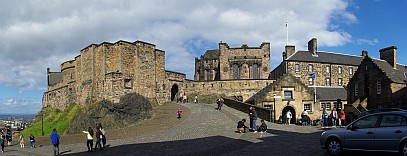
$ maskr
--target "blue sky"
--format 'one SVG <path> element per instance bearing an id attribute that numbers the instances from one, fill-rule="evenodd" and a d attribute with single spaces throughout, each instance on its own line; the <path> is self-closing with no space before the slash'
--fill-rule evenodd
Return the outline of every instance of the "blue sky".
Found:
<path id="1" fill-rule="evenodd" d="M 0 79 L 0 114 L 35 114 L 41 109 L 42 95 L 46 90 L 46 68 L 50 67 L 52 71 L 59 71 L 61 63 L 72 59 L 79 54 L 80 50 L 93 43 L 114 42 L 121 40 L 133 41 L 140 40 L 156 44 L 156 48 L 166 51 L 166 69 L 186 73 L 188 79 L 193 79 L 194 58 L 200 56 L 207 50 L 217 48 L 219 41 L 226 42 L 232 47 L 236 47 L 246 44 L 253 47 L 257 47 L 263 42 L 271 42 L 271 61 L 272 69 L 281 62 L 281 57 L 286 41 L 285 22 L 288 22 L 289 34 L 289 45 L 296 45 L 296 50 L 305 50 L 308 41 L 314 37 L 318 39 L 318 50 L 355 55 L 360 55 L 362 50 L 367 50 L 370 57 L 379 58 L 379 49 L 394 45 L 398 47 L 397 56 L 397 62 L 406 65 L 407 61 L 406 18 L 407 0 L 377 0 L 365 1 L 343 0 L 300 0 L 296 1 L 276 0 L 256 0 L 252 1 L 238 0 L 229 0 L 219 1 L 213 0 L 199 1 L 177 0 L 125 0 L 121 1 L 109 0 L 100 1 L 96 0 L 83 1 L 79 0 L 63 1 L 45 0 L 39 1 L 5 0 L 0 7 Z"/>

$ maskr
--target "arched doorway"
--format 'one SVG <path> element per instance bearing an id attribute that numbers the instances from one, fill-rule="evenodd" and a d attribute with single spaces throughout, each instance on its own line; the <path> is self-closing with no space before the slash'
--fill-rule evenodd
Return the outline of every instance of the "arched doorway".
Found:
<path id="1" fill-rule="evenodd" d="M 171 89 L 171 101 L 177 100 L 175 99 L 177 94 L 179 90 L 178 85 L 176 84 L 174 84 Z"/>
<path id="2" fill-rule="evenodd" d="M 292 115 L 292 118 L 290 122 L 292 124 L 296 124 L 296 114 L 295 109 L 291 106 L 286 106 L 282 111 L 282 115 L 283 115 L 285 119 L 286 115 L 286 112 L 287 114 L 288 110 L 290 110 Z M 285 123 L 286 123 L 286 121 L 282 121 Z"/>

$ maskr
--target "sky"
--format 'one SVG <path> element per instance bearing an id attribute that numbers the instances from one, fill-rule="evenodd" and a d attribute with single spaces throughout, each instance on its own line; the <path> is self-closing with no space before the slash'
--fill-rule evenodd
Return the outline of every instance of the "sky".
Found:
<path id="1" fill-rule="evenodd" d="M 35 114 L 42 109 L 42 94 L 47 91 L 47 75 L 46 70 L 49 66 L 53 72 L 60 71 L 60 65 L 80 54 L 80 50 L 91 44 L 124 40 L 132 42 L 139 40 L 155 44 L 157 49 L 166 51 L 165 69 L 185 73 L 188 79 L 193 79 L 195 57 L 200 57 L 206 50 L 217 49 L 219 41 L 228 43 L 230 47 L 239 47 L 243 44 L 253 47 L 259 47 L 262 42 L 270 42 L 271 48 L 271 70 L 282 62 L 282 53 L 286 44 L 286 22 L 288 22 L 288 44 L 296 46 L 296 50 L 306 50 L 307 42 L 312 38 L 318 38 L 318 50 L 354 55 L 361 55 L 361 50 L 367 50 L 369 55 L 374 58 L 379 58 L 379 49 L 391 46 L 397 46 L 397 63 L 407 65 L 407 19 L 407 0 L 367 0 L 363 1 L 349 0 L 298 0 L 294 1 L 280 0 L 203 0 L 199 1 L 183 0 L 44 0 L 2 0 L 0 7 L 0 114 Z"/>

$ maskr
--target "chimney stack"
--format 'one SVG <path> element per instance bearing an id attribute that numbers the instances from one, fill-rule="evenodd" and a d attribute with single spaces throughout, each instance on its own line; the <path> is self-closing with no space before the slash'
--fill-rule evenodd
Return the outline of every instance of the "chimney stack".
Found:
<path id="1" fill-rule="evenodd" d="M 308 51 L 312 53 L 312 55 L 317 55 L 317 38 L 312 38 L 308 43 Z"/>
<path id="2" fill-rule="evenodd" d="M 295 53 L 295 46 L 290 45 L 286 45 L 285 48 L 285 52 L 283 54 L 283 60 L 285 60 Z"/>
<path id="3" fill-rule="evenodd" d="M 379 50 L 380 54 L 380 59 L 383 60 L 387 61 L 395 70 L 397 66 L 396 65 L 396 55 L 397 47 L 395 46 L 389 46 L 391 47 L 384 48 Z"/>
<path id="4" fill-rule="evenodd" d="M 364 57 L 368 56 L 368 52 L 365 50 L 362 51 L 362 56 Z"/>

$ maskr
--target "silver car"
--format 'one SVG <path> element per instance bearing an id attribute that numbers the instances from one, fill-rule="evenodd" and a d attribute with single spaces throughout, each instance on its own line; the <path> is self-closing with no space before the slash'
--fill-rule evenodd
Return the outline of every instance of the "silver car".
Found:
<path id="1" fill-rule="evenodd" d="M 323 149 L 327 149 L 327 152 L 332 155 L 338 155 L 344 150 L 355 150 L 374 151 L 395 152 L 399 152 L 404 155 L 407 156 L 407 111 L 398 111 L 396 112 L 384 112 L 371 114 L 364 116 L 349 124 L 347 127 L 338 129 L 329 130 L 322 133 L 320 138 L 320 142 Z"/>

